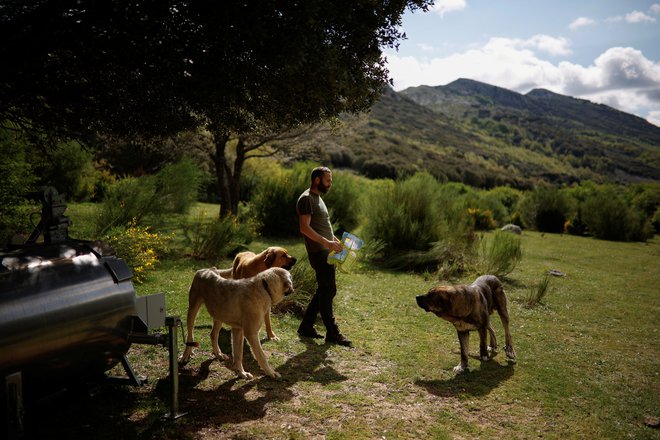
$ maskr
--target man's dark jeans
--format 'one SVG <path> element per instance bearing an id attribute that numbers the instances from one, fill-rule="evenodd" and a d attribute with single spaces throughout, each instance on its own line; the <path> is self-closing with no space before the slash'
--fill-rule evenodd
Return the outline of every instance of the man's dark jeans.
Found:
<path id="1" fill-rule="evenodd" d="M 307 330 L 312 329 L 319 311 L 328 334 L 338 334 L 339 332 L 335 320 L 333 309 L 333 300 L 336 294 L 336 266 L 327 263 L 327 257 L 330 251 L 326 250 L 308 254 L 310 263 L 316 274 L 317 289 L 307 308 L 299 328 Z"/>

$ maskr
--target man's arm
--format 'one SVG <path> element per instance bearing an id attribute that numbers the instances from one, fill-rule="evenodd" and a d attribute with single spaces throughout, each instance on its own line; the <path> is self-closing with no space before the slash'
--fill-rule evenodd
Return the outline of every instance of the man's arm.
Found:
<path id="1" fill-rule="evenodd" d="M 329 240 L 322 236 L 318 233 L 310 226 L 311 220 L 311 214 L 303 214 L 299 216 L 299 228 L 301 233 L 310 239 L 320 244 L 324 247 L 333 251 L 338 252 L 342 252 L 342 247 L 338 239 L 333 236 L 333 241 Z"/>

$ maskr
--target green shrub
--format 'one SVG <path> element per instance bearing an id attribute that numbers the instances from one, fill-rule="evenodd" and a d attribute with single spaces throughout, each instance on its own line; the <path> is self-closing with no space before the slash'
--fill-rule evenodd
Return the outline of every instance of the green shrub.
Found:
<path id="1" fill-rule="evenodd" d="M 495 229 L 496 225 L 495 221 L 492 216 L 492 212 L 489 210 L 482 210 L 478 208 L 468 208 L 467 212 L 469 217 L 473 223 L 476 230 L 490 230 Z"/>
<path id="2" fill-rule="evenodd" d="M 99 216 L 97 220 L 97 229 L 101 234 L 116 226 L 126 225 L 132 221 L 139 225 L 148 221 L 157 222 L 163 214 L 184 213 L 196 200 L 200 184 L 201 174 L 191 161 L 184 160 L 176 164 L 168 165 L 155 175 L 142 176 L 138 178 L 130 177 L 119 180 L 107 188 Z"/>
<path id="3" fill-rule="evenodd" d="M 27 193 L 33 190 L 33 186 L 36 180 L 32 168 L 27 161 L 25 152 L 27 147 L 23 141 L 7 130 L 0 130 L 0 187 L 0 246 L 4 245 L 14 233 L 30 233 L 32 228 L 29 223 L 28 216 L 29 205 L 24 198 Z"/>
<path id="4" fill-rule="evenodd" d="M 185 224 L 183 229 L 186 242 L 190 248 L 192 257 L 199 259 L 211 260 L 215 260 L 232 255 L 241 250 L 244 250 L 247 246 L 254 238 L 256 233 L 254 227 L 248 222 L 239 222 L 237 218 L 230 215 L 220 218 L 207 218 L 202 211 L 192 222 Z"/>
<path id="5" fill-rule="evenodd" d="M 264 178 L 261 186 L 256 190 L 256 194 L 251 202 L 251 211 L 260 227 L 260 231 L 262 235 L 274 237 L 286 237 L 298 235 L 299 226 L 296 210 L 296 201 L 305 188 L 309 187 L 309 177 L 312 168 L 298 164 L 291 170 L 283 170 Z"/>
<path id="6" fill-rule="evenodd" d="M 103 234 L 115 227 L 124 226 L 133 221 L 137 224 L 142 224 L 146 216 L 159 212 L 160 207 L 156 202 L 156 178 L 152 176 L 144 176 L 139 178 L 129 177 L 119 180 L 110 186 L 106 192 L 97 221 L 97 233 Z"/>
<path id="7" fill-rule="evenodd" d="M 384 266 L 398 269 L 439 270 L 446 274 L 463 272 L 474 256 L 474 227 L 467 214 L 467 206 L 464 198 L 458 195 L 467 193 L 467 187 L 453 184 L 442 185 L 427 173 L 419 173 L 405 180 L 396 182 L 385 181 L 369 196 L 366 211 L 366 221 L 363 232 L 367 242 L 380 242 L 382 250 L 375 261 Z"/>
<path id="8" fill-rule="evenodd" d="M 581 206 L 582 218 L 590 234 L 597 238 L 608 240 L 623 241 L 629 240 L 638 241 L 643 241 L 651 237 L 653 233 L 650 219 L 628 204 L 621 194 L 612 187 L 603 187 L 587 198 Z"/>
<path id="9" fill-rule="evenodd" d="M 165 167 L 156 174 L 156 202 L 160 207 L 160 211 L 164 213 L 186 213 L 198 198 L 202 180 L 202 173 L 190 159 L 183 159 L 183 160 Z"/>
<path id="10" fill-rule="evenodd" d="M 558 233 L 563 231 L 566 219 L 571 210 L 570 199 L 556 187 L 547 185 L 541 185 L 522 197 L 518 207 L 524 226 L 531 229 L 535 229 L 542 232 Z"/>
<path id="11" fill-rule="evenodd" d="M 133 280 L 139 283 L 143 282 L 147 273 L 154 269 L 159 257 L 168 251 L 168 241 L 173 237 L 149 232 L 149 228 L 140 226 L 131 221 L 127 226 L 121 226 L 114 228 L 104 237 L 104 241 L 113 248 L 117 257 L 124 259 L 133 272 Z"/>
<path id="12" fill-rule="evenodd" d="M 511 273 L 522 259 L 522 249 L 520 236 L 504 231 L 497 231 L 487 239 L 482 236 L 481 239 L 479 269 L 480 273 L 487 274 L 492 274 L 500 277 L 504 277 Z"/>
<path id="13" fill-rule="evenodd" d="M 660 233 L 660 206 L 655 212 L 652 217 L 651 219 L 651 223 L 656 233 Z"/>
<path id="14" fill-rule="evenodd" d="M 251 211 L 260 227 L 260 232 L 266 236 L 277 236 L 284 237 L 295 236 L 299 234 L 299 225 L 296 210 L 296 203 L 300 195 L 310 184 L 311 171 L 316 165 L 308 163 L 298 163 L 292 169 L 275 172 L 263 179 L 261 185 L 254 191 L 255 195 L 251 202 Z M 359 181 L 357 177 L 349 173 L 341 171 L 333 171 L 333 186 L 327 194 L 322 197 L 328 208 L 332 224 L 336 234 L 341 232 L 354 230 L 359 225 L 361 189 Z"/>
<path id="15" fill-rule="evenodd" d="M 341 237 L 341 233 L 345 231 L 352 232 L 358 227 L 360 220 L 364 184 L 355 175 L 342 171 L 333 171 L 333 186 L 325 197 L 325 201 L 330 211 L 333 227 L 337 236 Z"/>
<path id="16" fill-rule="evenodd" d="M 433 242 L 438 241 L 438 221 L 440 217 L 437 211 L 436 195 L 439 184 L 430 174 L 420 173 L 405 180 L 390 184 L 385 189 L 371 195 L 368 200 L 367 217 L 367 222 L 364 228 L 364 235 L 367 240 L 381 240 L 385 245 L 384 253 L 393 254 L 402 250 L 428 250 Z"/>
<path id="17" fill-rule="evenodd" d="M 501 186 L 492 189 L 486 192 L 486 197 L 496 199 L 504 209 L 502 217 L 496 210 L 493 210 L 495 219 L 501 223 L 514 223 L 512 216 L 519 201 L 523 194 L 523 192 L 517 189 L 512 188 L 508 186 Z"/>
<path id="18" fill-rule="evenodd" d="M 50 151 L 48 156 L 39 168 L 43 168 L 42 181 L 56 188 L 60 194 L 65 194 L 70 201 L 88 201 L 94 198 L 98 180 L 102 177 L 94 166 L 93 152 L 83 147 L 79 142 L 73 141 L 59 144 Z"/>

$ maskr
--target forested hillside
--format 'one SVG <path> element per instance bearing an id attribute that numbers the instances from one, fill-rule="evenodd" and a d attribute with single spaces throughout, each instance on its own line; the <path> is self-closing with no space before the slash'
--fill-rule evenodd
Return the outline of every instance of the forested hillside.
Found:
<path id="1" fill-rule="evenodd" d="M 441 180 L 458 181 L 481 187 L 508 184 L 525 189 L 540 181 L 567 183 L 588 179 L 597 181 L 626 183 L 649 180 L 660 181 L 660 128 L 638 117 L 621 112 L 607 106 L 538 89 L 523 95 L 509 90 L 470 80 L 458 80 L 446 86 L 410 88 L 398 93 L 388 88 L 367 114 L 357 117 L 344 117 L 336 130 L 319 134 L 314 139 L 316 159 L 330 162 L 337 167 L 351 168 L 369 177 L 393 177 L 426 169 Z"/>

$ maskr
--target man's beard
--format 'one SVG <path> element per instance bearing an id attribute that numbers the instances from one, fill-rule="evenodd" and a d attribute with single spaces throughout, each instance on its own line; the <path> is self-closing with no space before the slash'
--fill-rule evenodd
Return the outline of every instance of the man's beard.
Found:
<path id="1" fill-rule="evenodd" d="M 320 193 L 325 194 L 328 192 L 329 188 L 329 186 L 325 186 L 323 183 L 319 183 L 318 185 L 318 189 Z"/>

